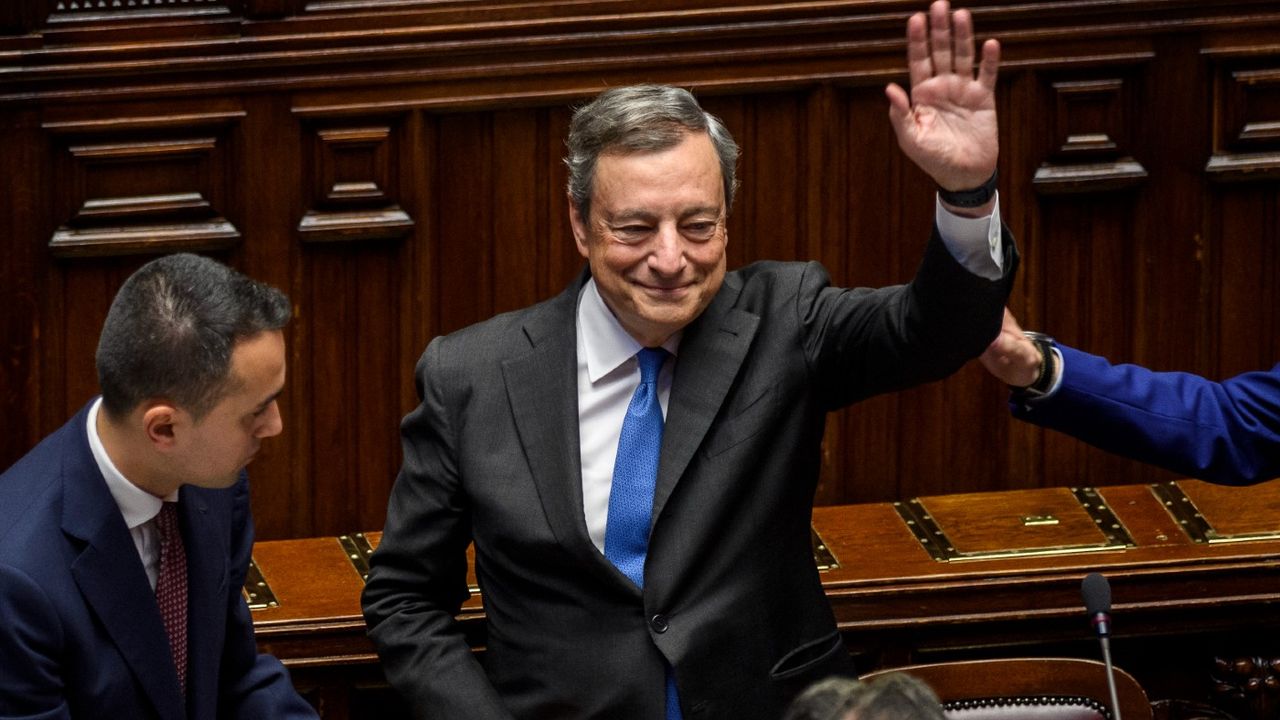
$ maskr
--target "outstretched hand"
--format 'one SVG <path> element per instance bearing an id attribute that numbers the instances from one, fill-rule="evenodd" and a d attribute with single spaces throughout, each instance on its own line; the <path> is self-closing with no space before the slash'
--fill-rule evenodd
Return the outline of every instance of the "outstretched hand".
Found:
<path id="1" fill-rule="evenodd" d="M 1025 387 L 1031 385 L 1038 377 L 1043 359 L 1039 349 L 1035 343 L 1028 339 L 1010 311 L 1005 307 L 1001 331 L 980 357 L 981 364 L 993 375 L 1012 387 Z"/>
<path id="2" fill-rule="evenodd" d="M 952 14 L 947 0 L 934 0 L 927 15 L 917 12 L 907 22 L 907 56 L 911 89 L 910 96 L 897 84 L 889 84 L 885 90 L 890 103 L 890 118 L 902 150 L 943 189 L 957 191 L 975 188 L 987 181 L 995 170 L 998 156 L 997 120 L 994 94 L 1000 51 L 999 43 L 992 39 L 984 42 L 976 80 L 973 73 L 975 56 L 972 18 L 968 10 L 961 9 Z"/>

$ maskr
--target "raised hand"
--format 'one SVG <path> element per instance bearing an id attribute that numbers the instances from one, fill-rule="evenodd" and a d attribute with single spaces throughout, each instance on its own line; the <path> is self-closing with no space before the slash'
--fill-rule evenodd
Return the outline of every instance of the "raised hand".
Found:
<path id="1" fill-rule="evenodd" d="M 943 189 L 955 191 L 975 188 L 987 181 L 995 170 L 998 156 L 997 121 L 994 94 L 1000 50 L 997 40 L 987 40 L 982 46 L 982 55 L 976 79 L 974 75 L 974 41 L 971 14 L 963 8 L 952 14 L 947 0 L 935 0 L 927 15 L 917 12 L 907 22 L 907 52 L 911 89 L 910 97 L 898 84 L 889 84 L 885 90 L 890 103 L 890 117 L 901 149 Z"/>
<path id="2" fill-rule="evenodd" d="M 1006 307 L 1001 331 L 980 357 L 980 361 L 990 373 L 1010 386 L 1025 387 L 1036 381 L 1043 361 L 1039 348 L 1025 334 L 1010 311 Z"/>

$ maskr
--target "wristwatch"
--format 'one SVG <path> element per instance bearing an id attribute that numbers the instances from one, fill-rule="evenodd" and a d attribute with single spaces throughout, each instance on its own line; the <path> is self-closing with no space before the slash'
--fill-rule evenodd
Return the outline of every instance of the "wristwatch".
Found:
<path id="1" fill-rule="evenodd" d="M 953 206 L 965 208 L 974 208 L 983 206 L 995 195 L 997 188 L 998 171 L 993 171 L 991 177 L 981 185 L 972 189 L 957 191 L 951 191 L 939 188 L 939 196 L 944 202 Z"/>
<path id="2" fill-rule="evenodd" d="M 1047 395 L 1053 387 L 1057 374 L 1058 357 L 1054 350 L 1055 340 L 1047 334 L 1031 331 L 1024 331 L 1024 335 L 1037 347 L 1041 355 L 1042 359 L 1037 377 L 1030 385 L 1023 387 L 1011 386 L 1014 395 L 1023 400 L 1037 400 Z"/>

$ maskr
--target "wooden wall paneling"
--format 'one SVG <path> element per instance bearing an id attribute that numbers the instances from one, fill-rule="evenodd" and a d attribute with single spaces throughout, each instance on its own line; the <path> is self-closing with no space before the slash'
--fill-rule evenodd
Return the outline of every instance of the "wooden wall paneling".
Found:
<path id="1" fill-rule="evenodd" d="M 1040 217 L 1033 201 L 1032 183 L 1035 169 L 1043 154 L 1031 148 L 1043 126 L 1032 114 L 1040 88 L 1037 75 L 1027 67 L 1007 66 L 1002 68 L 997 89 L 997 109 L 1000 125 L 999 192 L 1002 218 L 1014 237 L 1020 256 L 1020 266 L 1007 306 L 1026 328 L 1041 328 L 1046 274 L 1043 243 L 1038 241 Z M 1028 424 L 1014 421 L 1008 413 L 1009 392 L 1004 385 L 984 372 L 982 383 L 984 391 L 974 411 L 983 421 L 982 444 L 997 463 L 981 489 L 996 490 L 1042 486 L 1042 434 Z"/>
<path id="2" fill-rule="evenodd" d="M 0 110 L 0 170 L 8 180 L 7 192 L 0 193 L 0 231 L 5 239 L 0 267 L 0 344 L 0 411 L 6 432 L 0 434 L 0 466 L 7 466 L 7 459 L 15 460 L 36 444 L 44 433 L 42 401 L 56 376 L 43 364 L 46 311 L 43 294 L 43 280 L 48 274 L 41 228 L 46 224 L 48 206 L 46 148 L 39 130 L 35 110 Z"/>
<path id="3" fill-rule="evenodd" d="M 1237 53 L 1213 53 L 1209 55 L 1210 74 L 1214 85 L 1212 153 L 1205 167 L 1208 179 L 1216 184 L 1208 195 L 1207 207 L 1211 262 L 1216 281 L 1210 302 L 1215 322 L 1207 339 L 1214 376 L 1223 378 L 1245 371 L 1270 368 L 1280 357 L 1277 345 L 1280 328 L 1276 284 L 1280 261 L 1276 240 L 1280 240 L 1280 164 L 1280 57 L 1274 55 L 1259 57 Z"/>
<path id="4" fill-rule="evenodd" d="M 807 202 L 815 202 L 814 198 L 804 196 L 805 186 L 796 181 L 804 176 L 805 141 L 803 129 L 805 95 L 801 93 L 755 93 L 746 98 L 745 124 L 739 132 L 731 128 L 742 147 L 743 224 L 740 238 L 731 238 L 731 244 L 739 244 L 744 263 L 765 259 L 789 261 L 801 257 L 800 252 L 807 244 L 801 211 Z"/>
<path id="5" fill-rule="evenodd" d="M 851 163 L 849 145 L 863 142 L 860 136 L 850 136 L 845 130 L 849 113 L 845 100 L 846 91 L 830 83 L 823 83 L 807 95 L 802 130 L 804 143 L 803 172 L 796 177 L 803 185 L 805 201 L 803 212 L 804 244 L 800 251 L 800 258 L 817 260 L 837 275 L 846 275 L 847 244 L 851 242 L 847 219 L 849 206 L 857 201 L 850 197 L 847 169 Z M 830 504 L 833 498 L 844 497 L 848 492 L 845 484 L 849 481 L 843 449 L 843 439 L 848 433 L 847 413 L 828 414 L 823 440 L 818 487 L 815 494 L 815 504 Z"/>
<path id="6" fill-rule="evenodd" d="M 438 327 L 437 286 L 435 277 L 439 254 L 435 238 L 439 237 L 435 191 L 437 187 L 438 159 L 435 152 L 438 142 L 438 130 L 433 117 L 420 111 L 409 113 L 405 127 L 405 146 L 400 171 L 405 192 L 404 203 L 416 219 L 415 231 L 401 246 L 401 262 L 403 281 L 400 286 L 400 363 L 397 374 L 400 379 L 398 393 L 401 417 L 419 404 L 414 386 L 414 368 L 428 341 Z M 394 448 L 399 451 L 398 428 Z"/>
<path id="7" fill-rule="evenodd" d="M 1209 82 L 1199 50 L 1203 38 L 1196 32 L 1154 37 L 1155 60 L 1142 66 L 1136 85 L 1143 89 L 1133 123 L 1134 153 L 1151 172 L 1131 207 L 1134 262 L 1132 280 L 1132 360 L 1158 369 L 1208 372 L 1202 361 L 1200 319 L 1206 310 L 1200 300 L 1206 279 L 1201 232 L 1205 185 L 1202 171 L 1209 133 Z"/>
<path id="8" fill-rule="evenodd" d="M 542 202 L 545 208 L 545 215 L 540 223 L 541 233 L 546 235 L 547 276 L 542 294 L 547 297 L 554 295 L 574 280 L 585 265 L 585 261 L 577 250 L 572 235 L 569 222 L 567 192 L 568 171 L 562 160 L 567 151 L 563 141 L 567 136 L 572 112 L 566 104 L 557 103 L 546 109 L 543 119 L 543 135 L 547 161 L 552 169 L 542 190 Z"/>
<path id="9" fill-rule="evenodd" d="M 1186 84 L 1196 73 L 1170 73 L 1181 80 L 1179 98 L 1163 97 L 1161 88 L 1149 88 L 1148 71 L 1157 63 L 1194 57 L 1194 39 L 1168 43 L 1160 53 L 1144 52 L 1066 66 L 1051 63 L 1037 73 L 1042 99 L 1037 111 L 1056 120 L 1034 146 L 1042 153 L 1033 185 L 1040 196 L 1038 241 L 1043 244 L 1043 326 L 1026 325 L 1053 334 L 1066 343 L 1119 362 L 1158 363 L 1151 344 L 1151 337 L 1181 336 L 1184 348 L 1195 348 L 1195 306 L 1175 300 L 1199 279 L 1192 257 L 1175 246 L 1179 238 L 1192 238 L 1196 210 L 1183 208 L 1181 217 L 1168 207 L 1176 167 L 1186 165 L 1170 148 L 1180 144 L 1192 150 L 1185 136 L 1197 127 L 1192 119 L 1180 124 L 1163 123 L 1163 136 L 1150 129 L 1165 117 L 1183 117 L 1189 112 L 1181 100 L 1195 97 Z M 1043 471 L 1045 485 L 1104 484 L 1166 479 L 1164 472 L 1094 450 L 1064 435 L 1043 432 Z M 1137 220 L 1162 211 L 1167 221 L 1181 220 L 1183 234 L 1169 233 L 1163 223 L 1144 228 Z M 1078 138 L 1104 138 L 1103 143 L 1078 142 Z M 1167 304 L 1178 309 L 1164 313 Z"/>
<path id="10" fill-rule="evenodd" d="M 232 0 L 232 7 L 241 6 L 244 17 L 258 20 L 280 18 L 301 13 L 306 7 L 304 0 Z M 368 9 L 374 9 L 378 5 L 374 3 L 368 3 Z"/>
<path id="11" fill-rule="evenodd" d="M 311 504 L 312 534 L 339 534 L 349 531 L 359 495 L 360 473 L 357 425 L 372 420 L 360 416 L 361 370 L 357 345 L 374 343 L 387 326 L 388 314 L 365 319 L 361 313 L 369 311 L 359 305 L 359 285 L 362 281 L 388 283 L 386 276 L 360 278 L 357 269 L 362 251 L 350 245 L 326 244 L 309 247 L 304 256 L 306 271 L 304 300 L 308 308 L 309 330 L 307 403 L 309 407 L 310 445 L 308 449 L 314 469 L 317 485 Z"/>
<path id="12" fill-rule="evenodd" d="M 42 125 L 59 146 L 56 181 L 60 191 L 56 206 L 61 225 L 48 242 L 56 257 L 168 252 L 225 250 L 239 241 L 241 233 L 225 215 L 232 196 L 230 168 L 237 165 L 231 137 L 244 112 L 237 108 L 216 108 L 203 112 L 170 112 L 155 106 L 142 116 L 99 116 L 47 121 Z"/>
<path id="13" fill-rule="evenodd" d="M 176 75 L 185 75 L 183 83 L 206 71 L 205 64 L 216 64 L 240 33 L 242 19 L 231 12 L 232 0 L 15 0 L 22 3 L 43 2 L 48 9 L 38 14 L 34 32 L 20 40 L 44 52 L 53 49 L 53 54 L 35 60 L 26 67 L 33 74 L 72 80 L 80 88 L 63 96 L 74 101 L 99 90 L 101 101 L 136 99 L 143 96 L 174 98 L 170 88 L 157 94 L 154 87 L 140 93 L 143 87 L 134 83 L 142 77 L 167 74 L 172 81 Z M 36 79 L 37 93 L 51 89 L 51 83 Z M 118 81 L 105 84 L 94 80 L 106 74 Z M 229 81 L 229 75 L 214 76 L 215 85 Z M 155 45 L 166 46 L 165 52 L 155 53 Z M 23 82 L 33 79 L 28 76 L 16 80 Z M 70 50 L 69 57 L 58 52 Z"/>
<path id="14" fill-rule="evenodd" d="M 385 245 L 375 250 L 360 252 L 355 265 L 357 323 L 347 340 L 354 352 L 348 371 L 356 380 L 352 398 L 342 419 L 353 429 L 355 443 L 346 447 L 354 452 L 356 463 L 347 499 L 333 498 L 336 506 L 332 522 L 350 531 L 382 527 L 391 483 L 400 466 L 399 444 L 395 442 L 401 417 L 398 399 L 403 375 L 397 360 L 401 309 L 396 305 L 402 276 L 397 245 Z"/>
<path id="15" fill-rule="evenodd" d="M 41 20 L 49 14 L 45 6 L 49 0 L 40 0 L 40 2 L 11 2 L 0 5 L 0 34 L 9 34 L 18 35 L 28 33 L 35 29 Z"/>
<path id="16" fill-rule="evenodd" d="M 973 426 L 972 408 L 966 408 L 964 423 L 958 427 L 947 422 L 952 384 L 964 379 L 953 377 L 896 393 L 897 408 L 891 420 L 895 435 L 888 448 L 897 454 L 896 495 L 904 497 L 950 491 L 958 481 L 950 467 L 955 458 L 949 456 L 950 450 L 959 447 L 965 439 L 950 436 Z M 890 162 L 897 168 L 888 175 L 896 180 L 897 198 L 893 200 L 894 215 L 889 233 L 876 238 L 875 242 L 888 244 L 885 254 L 888 263 L 882 270 L 887 276 L 868 284 L 881 285 L 908 282 L 915 275 L 934 224 L 935 198 L 933 181 L 898 149 L 896 139 L 881 142 L 882 151 L 889 154 Z M 882 116 L 886 111 L 882 92 L 879 97 L 869 101 Z M 878 463 L 881 452 L 861 459 L 863 463 Z"/>
<path id="17" fill-rule="evenodd" d="M 492 263 L 496 296 L 494 311 L 501 312 L 527 307 L 546 297 L 542 290 L 545 283 L 548 234 L 539 230 L 546 227 L 545 185 L 550 181 L 550 160 L 545 149 L 543 110 L 522 110 L 496 111 L 492 117 L 492 189 L 487 203 L 479 198 L 492 228 L 494 248 Z"/>
<path id="18" fill-rule="evenodd" d="M 435 297 L 439 312 L 437 333 L 448 333 L 490 317 L 494 313 L 493 230 L 494 219 L 491 215 L 491 202 L 493 197 L 492 168 L 492 115 L 484 113 L 440 114 L 432 118 L 438 133 L 434 150 L 437 158 L 433 182 L 438 236 L 436 240 L 439 260 L 435 280 Z"/>
<path id="19" fill-rule="evenodd" d="M 413 218 L 401 208 L 399 159 L 403 148 L 403 114 L 388 116 L 377 114 L 339 118 L 306 117 L 301 121 L 305 172 L 299 187 L 309 208 L 296 229 L 307 271 L 309 353 L 304 361 L 309 371 L 309 453 L 314 464 L 311 534 L 343 534 L 376 522 L 380 527 L 389 486 L 398 465 L 394 440 L 401 413 L 399 346 L 401 335 L 401 240 L 413 227 Z"/>
<path id="20" fill-rule="evenodd" d="M 20 443 L 0 444 L 6 466 L 94 393 L 90 346 L 114 288 L 143 257 L 54 259 L 46 244 L 61 225 L 67 238 L 92 232 L 116 239 L 178 219 L 180 247 L 201 248 L 291 292 L 300 318 L 291 326 L 285 437 L 269 444 L 254 469 L 259 526 L 265 538 L 343 532 L 379 518 L 400 453 L 394 425 L 414 405 L 411 367 L 429 338 L 556 293 L 582 266 L 568 231 L 560 158 L 571 105 L 607 85 L 646 79 L 690 84 L 744 144 L 743 195 L 731 220 L 730 265 L 765 257 L 822 259 L 840 284 L 881 285 L 910 278 L 933 210 L 929 182 L 900 155 L 887 120 L 882 82 L 901 75 L 901 21 L 921 4 L 904 0 L 870 10 L 857 3 L 550 3 L 506 5 L 421 2 L 229 0 L 142 17 L 62 11 L 51 27 L 16 36 L 39 2 L 0 12 L 0 114 L 16 127 L 0 141 L 15 189 L 8 199 L 16 251 L 0 276 L 18 280 L 0 299 L 35 298 L 33 317 L 0 321 L 8 371 L 23 385 L 0 393 L 10 417 L 31 418 Z M 1275 219 L 1277 11 L 1271 2 L 1166 0 L 1109 5 L 1008 6 L 982 0 L 974 7 L 980 32 L 1001 37 L 1002 205 L 1026 258 L 1012 304 L 1026 323 L 1088 349 L 1157 366 L 1214 374 L 1260 366 L 1276 358 Z M 921 493 L 1150 478 L 1152 473 L 1007 420 L 1003 390 L 973 365 L 941 384 L 863 402 L 829 422 L 820 502 L 873 501 Z M 1147 177 L 1111 173 L 1130 186 L 1122 197 L 1090 175 L 1056 174 L 1057 188 L 1107 191 L 1056 195 L 1033 191 L 1036 170 L 1127 164 L 1131 158 Z M 200 212 L 228 223 L 239 237 L 208 246 L 193 228 Z M 337 222 L 298 231 L 307 215 Z M 307 234 L 345 243 L 305 242 Z"/>
<path id="21" fill-rule="evenodd" d="M 840 112 L 834 130 L 846 138 L 845 150 L 847 161 L 843 166 L 827 166 L 828 174 L 842 176 L 837 182 L 845 188 L 844 198 L 832 198 L 844 217 L 844 236 L 830 239 L 842 248 L 843 264 L 831 269 L 849 287 L 875 287 L 904 281 L 895 270 L 902 255 L 920 251 L 924 246 L 924 236 L 911 236 L 901 227 L 907 193 L 928 193 L 928 188 L 914 187 L 904 177 L 905 166 L 887 115 L 887 102 L 880 84 L 843 87 L 840 96 Z M 843 476 L 834 482 L 829 497 L 878 499 L 897 496 L 902 475 L 901 453 L 895 442 L 899 428 L 899 413 L 906 399 L 898 393 L 863 400 L 853 407 L 830 415 L 828 421 L 842 431 L 832 450 L 842 455 Z M 891 79 L 906 83 L 905 74 Z"/>
<path id="22" fill-rule="evenodd" d="M 400 194 L 396 169 L 399 146 L 392 134 L 398 131 L 393 123 L 383 118 L 349 118 L 338 124 L 316 122 L 311 135 L 312 150 L 308 174 L 312 181 L 311 206 L 297 226 L 303 242 L 346 242 L 392 240 L 404 237 L 413 228 L 413 219 L 396 201 Z"/>
<path id="23" fill-rule="evenodd" d="M 36 187 L 42 198 L 29 241 L 38 253 L 34 268 L 42 268 L 40 361 L 43 375 L 49 378 L 40 402 L 41 436 L 56 428 L 98 392 L 93 358 L 103 319 L 118 287 L 129 274 L 156 253 L 175 250 L 224 251 L 240 239 L 232 221 L 238 201 L 229 171 L 235 164 L 237 127 L 244 114 L 232 100 L 207 103 L 183 103 L 161 106 L 143 104 L 46 109 L 39 119 L 38 156 L 26 156 L 45 183 Z"/>
<path id="24" fill-rule="evenodd" d="M 285 333 L 288 364 L 286 386 L 278 399 L 283 425 L 282 435 L 265 441 L 254 463 L 249 467 L 256 532 L 261 539 L 313 535 L 313 499 L 321 495 L 308 439 L 314 414 L 311 387 L 313 309 L 308 297 L 309 287 L 295 228 L 304 209 L 303 137 L 287 94 L 264 93 L 244 96 L 246 116 L 241 126 L 242 152 L 232 177 L 243 209 L 234 216 L 243 230 L 243 240 L 228 257 L 233 267 L 288 294 L 294 315 Z"/>

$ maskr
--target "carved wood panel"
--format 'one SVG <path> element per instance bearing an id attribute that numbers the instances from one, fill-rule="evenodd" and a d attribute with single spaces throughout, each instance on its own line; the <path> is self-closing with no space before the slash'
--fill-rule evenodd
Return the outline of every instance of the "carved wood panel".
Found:
<path id="1" fill-rule="evenodd" d="M 531 4 L 271 0 L 97 9 L 21 1 L 0 6 L 0 166 L 10 183 L 1 195 L 0 332 L 0 466 L 8 466 L 95 393 L 92 349 L 114 288 L 151 252 L 201 249 L 289 292 L 297 315 L 289 330 L 290 378 L 283 399 L 286 429 L 254 463 L 255 508 L 262 538 L 323 535 L 379 527 L 399 460 L 398 422 L 414 404 L 413 365 L 431 337 L 556 294 L 583 265 L 568 231 L 561 155 L 571 106 L 606 86 L 641 80 L 689 84 L 742 142 L 742 191 L 730 221 L 729 263 L 736 266 L 761 258 L 821 260 L 839 284 L 882 285 L 911 278 L 932 219 L 932 187 L 896 148 L 881 88 L 904 80 L 901 21 L 924 3 L 555 2 Z M 1012 5 L 975 1 L 978 32 L 1002 39 L 1005 62 L 1000 81 L 1002 211 L 1025 260 L 1010 304 L 1026 325 L 1112 359 L 1218 376 L 1271 365 L 1280 354 L 1280 289 L 1280 10 L 1265 1 Z M 1165 475 L 1009 420 L 1004 389 L 973 364 L 944 382 L 867 401 L 829 418 L 817 501 L 832 504 L 977 490 L 1150 481 Z"/>

